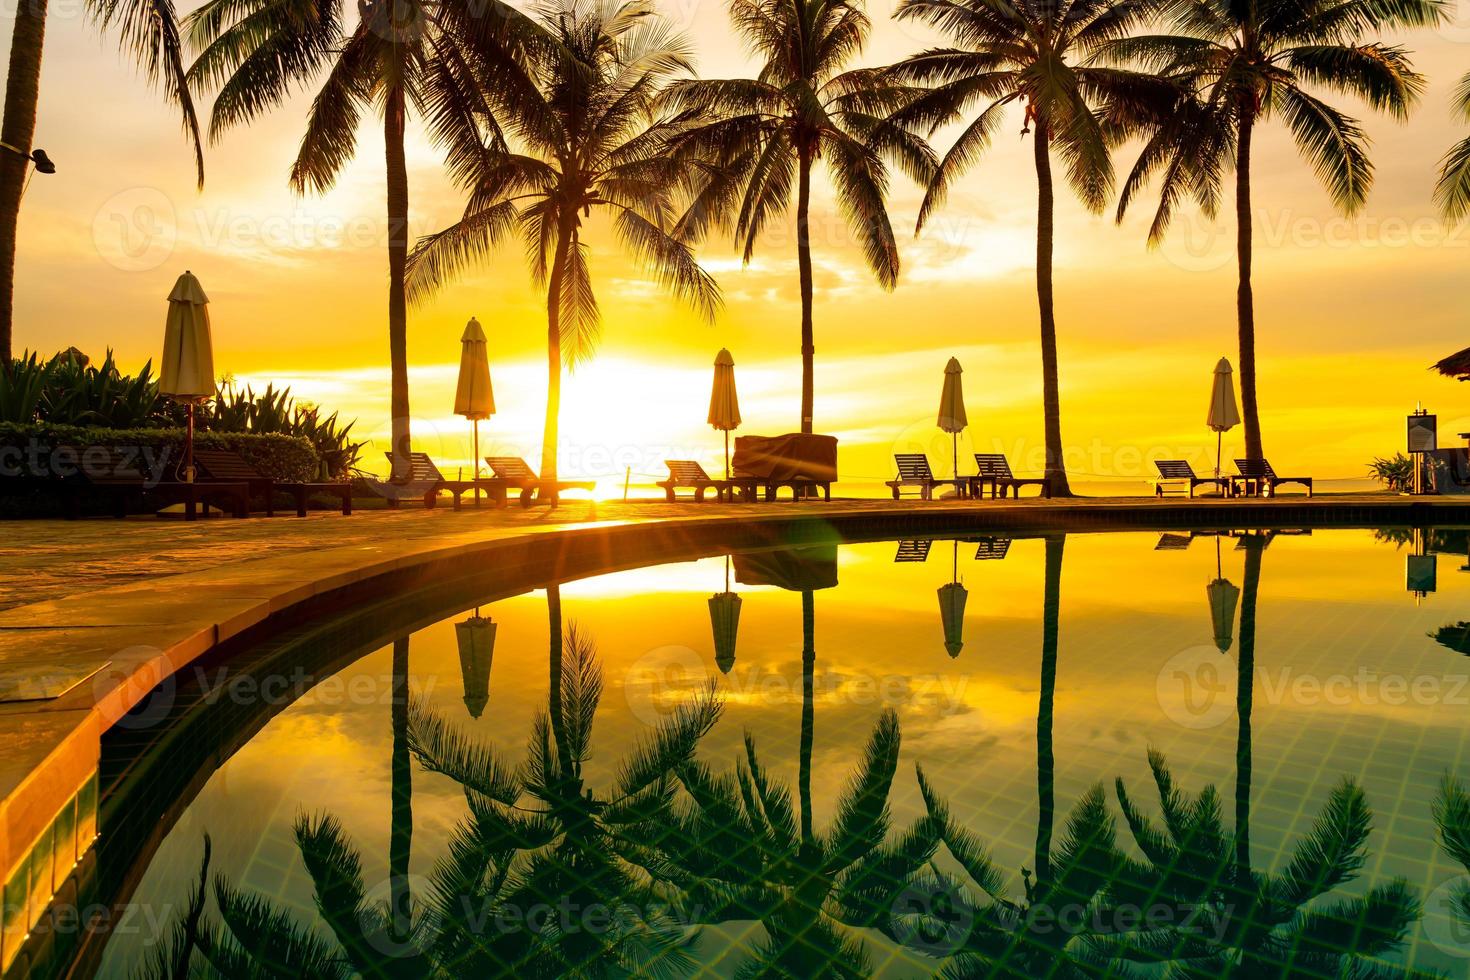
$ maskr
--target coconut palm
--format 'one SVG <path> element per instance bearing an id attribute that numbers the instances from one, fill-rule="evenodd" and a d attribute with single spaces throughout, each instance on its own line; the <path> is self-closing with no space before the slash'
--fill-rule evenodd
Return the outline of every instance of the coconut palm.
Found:
<path id="1" fill-rule="evenodd" d="M 360 0 L 357 23 L 348 25 L 343 0 L 210 0 L 189 17 L 190 42 L 201 52 L 188 72 L 191 84 L 218 89 L 208 126 L 211 140 L 277 106 L 301 87 L 322 79 L 289 180 L 296 193 L 326 193 L 355 154 L 362 114 L 374 105 L 381 114 L 386 150 L 386 202 L 388 270 L 388 332 L 391 379 L 392 446 L 396 479 L 405 477 L 410 442 L 407 355 L 406 273 L 409 207 L 404 138 L 411 111 L 419 114 L 433 139 L 447 147 L 449 172 L 460 176 L 480 163 L 488 152 L 483 140 L 471 137 L 474 127 L 497 134 L 500 120 L 523 105 L 528 86 L 521 70 L 530 47 L 546 41 L 530 20 L 505 0 Z M 500 96 L 492 113 L 470 80 L 472 71 L 479 78 L 494 76 Z"/>
<path id="2" fill-rule="evenodd" d="M 1053 296 L 1054 193 L 1052 169 L 1053 154 L 1061 157 L 1067 181 L 1088 209 L 1100 213 L 1112 192 L 1113 174 L 1105 130 L 1094 109 L 1101 104 L 1128 104 L 1160 86 L 1155 82 L 1126 72 L 1086 64 L 1087 55 L 1141 23 L 1157 5 L 1153 0 L 1082 0 L 1061 4 L 1023 0 L 901 0 L 894 16 L 933 27 L 949 37 L 950 46 L 928 49 L 891 68 L 892 77 L 933 88 L 899 115 L 907 123 L 935 127 L 960 121 L 964 127 L 930 179 L 915 229 L 920 231 L 958 178 L 980 159 L 1011 106 L 1024 105 L 1023 136 L 1031 133 L 1038 191 L 1036 285 L 1040 316 L 1046 475 L 1053 495 L 1071 495 L 1063 458 L 1060 416 L 1057 341 Z"/>
<path id="3" fill-rule="evenodd" d="M 1159 177 L 1159 201 L 1148 233 L 1151 246 L 1162 240 L 1182 199 L 1193 196 L 1209 219 L 1217 214 L 1227 170 L 1234 165 L 1237 230 L 1239 365 L 1247 457 L 1262 458 L 1255 350 L 1256 323 L 1252 283 L 1252 148 L 1257 126 L 1277 118 L 1285 122 L 1300 153 L 1306 158 L 1340 212 L 1351 215 L 1364 205 L 1374 175 L 1366 135 L 1357 120 L 1313 94 L 1313 89 L 1349 94 L 1397 118 L 1404 118 L 1424 87 L 1404 48 L 1370 40 L 1377 31 L 1437 23 L 1444 9 L 1441 0 L 1403 0 L 1386 4 L 1371 0 L 1266 0 L 1243 4 L 1226 0 L 1178 0 L 1167 5 L 1166 19 L 1175 33 L 1125 37 L 1109 44 L 1104 55 L 1157 73 L 1175 82 L 1187 96 L 1174 102 L 1150 128 L 1143 149 L 1120 193 L 1117 214 L 1119 221 L 1146 183 Z"/>
<path id="4" fill-rule="evenodd" d="M 870 25 L 860 0 L 732 0 L 731 22 L 761 66 L 755 78 L 683 81 L 670 87 L 669 103 L 715 117 L 686 136 L 682 147 L 713 166 L 687 228 L 698 235 L 717 225 L 732 225 L 735 243 L 749 263 L 761 233 L 790 207 L 793 182 L 796 190 L 796 238 L 801 308 L 801 432 L 813 432 L 814 392 L 813 270 L 810 223 L 812 173 L 818 160 L 825 160 L 840 212 L 862 250 L 865 261 L 884 290 L 895 287 L 901 263 L 885 204 L 889 178 L 883 156 L 891 156 L 916 179 L 925 180 L 933 165 L 932 153 L 922 141 L 883 119 L 913 94 L 884 80 L 881 71 L 848 68 L 867 42 Z"/>
<path id="5" fill-rule="evenodd" d="M 1448 220 L 1457 221 L 1470 214 L 1470 137 L 1453 146 L 1442 162 L 1440 176 L 1435 191 L 1435 199 Z M 1463 118 L 1470 119 L 1470 73 L 1461 80 L 1455 94 L 1455 110 Z"/>
<path id="6" fill-rule="evenodd" d="M 23 0 L 15 5 L 3 113 L 0 119 L 0 142 L 6 145 L 0 153 L 0 369 L 8 379 L 12 369 L 13 303 L 16 242 L 19 212 L 33 148 L 48 0 Z M 140 66 L 151 83 L 162 87 L 166 97 L 180 109 L 185 132 L 193 147 L 198 185 L 203 187 L 204 167 L 199 125 L 184 70 L 181 37 L 174 4 L 169 0 L 89 0 L 85 8 L 104 30 L 116 29 L 125 52 Z"/>
<path id="7" fill-rule="evenodd" d="M 1118 799 L 1131 835 L 1147 860 L 1129 862 L 1112 885 L 1113 900 L 1145 908 L 1167 906 L 1191 912 L 1169 927 L 1132 942 L 1127 955 L 1140 960 L 1171 960 L 1194 975 L 1393 977 L 1406 972 L 1377 960 L 1399 948 L 1421 913 L 1418 897 L 1402 878 L 1368 888 L 1365 894 L 1325 902 L 1329 892 L 1354 880 L 1365 862 L 1373 814 L 1360 787 L 1348 777 L 1337 784 L 1306 836 L 1293 849 L 1290 861 L 1276 874 L 1263 873 L 1243 863 L 1241 845 L 1249 827 L 1237 825 L 1233 833 L 1224 826 L 1221 797 L 1212 785 L 1193 798 L 1176 785 L 1163 755 L 1150 750 L 1149 761 L 1159 796 L 1163 827 L 1158 826 L 1133 802 L 1121 778 L 1116 782 Z"/>
<path id="8" fill-rule="evenodd" d="M 1444 852 L 1463 867 L 1470 875 L 1470 793 L 1463 784 L 1447 773 L 1443 779 L 1440 792 L 1432 806 L 1439 844 Z M 1449 911 L 1460 930 L 1470 930 L 1470 884 L 1463 879 L 1453 885 L 1449 894 Z"/>
<path id="9" fill-rule="evenodd" d="M 617 240 L 668 289 L 692 304 L 703 317 L 712 318 L 720 302 L 717 286 L 698 264 L 688 243 L 672 232 L 678 219 L 680 189 L 689 185 L 689 169 L 669 152 L 669 141 L 688 120 L 657 108 L 657 95 L 672 76 L 692 69 L 687 40 L 656 15 L 650 0 L 549 0 L 538 12 L 561 46 L 542 48 L 534 61 L 535 87 L 529 110 L 517 113 L 511 129 L 521 152 L 499 152 L 491 144 L 455 175 L 470 197 L 463 216 L 456 224 L 420 240 L 409 261 L 409 290 L 413 299 L 424 299 L 484 260 L 510 233 L 519 232 L 527 247 L 533 279 L 547 290 L 548 391 L 541 465 L 542 499 L 556 500 L 558 426 L 563 363 L 572 368 L 593 354 L 601 325 L 583 223 L 594 211 L 609 216 Z M 497 77 L 482 78 L 479 96 L 493 106 L 500 97 Z"/>
<path id="10" fill-rule="evenodd" d="M 666 901 L 654 875 L 662 863 L 646 842 L 658 836 L 675 787 L 674 772 L 690 763 L 700 740 L 717 721 L 722 707 L 710 687 L 669 716 L 622 762 L 610 793 L 587 787 L 582 770 L 593 745 L 593 722 L 604 687 L 593 643 L 573 626 L 553 636 L 553 685 L 546 712 L 535 720 L 525 763 L 513 768 L 493 748 L 478 743 L 418 701 L 411 708 L 412 752 L 424 768 L 449 776 L 464 787 L 469 812 L 431 878 L 436 929 L 431 948 L 435 961 L 452 975 L 550 977 L 573 975 L 675 975 L 693 970 L 687 947 L 693 938 L 663 910 Z M 541 922 L 526 910 L 549 908 L 571 910 Z M 507 926 L 495 915 L 503 908 L 522 913 Z"/>

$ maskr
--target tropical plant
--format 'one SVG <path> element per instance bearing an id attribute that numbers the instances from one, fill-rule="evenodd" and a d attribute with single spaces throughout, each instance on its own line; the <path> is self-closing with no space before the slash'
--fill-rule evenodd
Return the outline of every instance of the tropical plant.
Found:
<path id="1" fill-rule="evenodd" d="M 14 278 L 18 218 L 28 170 L 36 152 L 33 148 L 48 0 L 24 0 L 15 6 L 0 141 L 6 152 L 0 152 L 0 375 L 9 375 L 13 369 L 12 356 Z M 152 84 L 163 86 L 166 97 L 179 108 L 186 134 L 194 150 L 198 186 L 203 187 L 204 169 L 199 127 L 183 66 L 182 43 L 172 0 L 89 0 L 85 8 L 102 29 L 116 29 L 123 50 L 137 63 Z"/>
<path id="2" fill-rule="evenodd" d="M 1024 105 L 1022 135 L 1031 134 L 1038 191 L 1036 285 L 1040 318 L 1046 479 L 1054 496 L 1071 495 L 1062 450 L 1056 326 L 1053 295 L 1054 199 L 1052 155 L 1061 157 L 1067 181 L 1088 210 L 1101 213 L 1112 192 L 1113 174 L 1105 128 L 1094 109 L 1105 104 L 1112 112 L 1130 111 L 1142 99 L 1158 99 L 1159 83 L 1136 74 L 1088 64 L 1088 55 L 1145 21 L 1158 4 L 1153 0 L 1089 0 L 1060 4 L 1023 0 L 901 0 L 894 17 L 917 22 L 944 33 L 952 44 L 926 50 L 889 69 L 892 78 L 933 88 L 898 115 L 908 125 L 940 126 L 958 122 L 964 127 L 929 180 L 915 230 L 920 230 L 946 197 L 955 180 L 979 160 L 1012 105 Z"/>
<path id="3" fill-rule="evenodd" d="M 411 109 L 420 115 L 434 140 L 447 146 L 452 174 L 478 166 L 487 149 L 477 140 L 465 141 L 467 119 L 494 129 L 498 120 L 488 113 L 468 78 L 472 70 L 494 79 L 499 96 L 497 112 L 514 111 L 524 51 L 539 35 L 529 20 L 505 0 L 363 0 L 357 6 L 358 22 L 348 29 L 341 0 L 209 0 L 188 18 L 191 43 L 201 52 L 188 72 L 191 83 L 218 89 L 208 130 L 211 140 L 277 106 L 298 89 L 326 75 L 311 107 L 302 143 L 289 177 L 296 192 L 327 192 L 356 151 L 360 116 L 371 105 L 381 111 L 386 149 L 386 200 L 388 271 L 388 332 L 391 378 L 392 441 L 396 476 L 405 476 L 410 447 L 405 272 L 409 243 L 405 132 Z"/>
<path id="4" fill-rule="evenodd" d="M 450 840 L 449 853 L 431 875 L 435 932 L 430 948 L 437 963 L 454 975 L 549 977 L 614 974 L 668 976 L 692 970 L 688 945 L 693 938 L 667 911 L 668 900 L 653 877 L 663 862 L 647 842 L 658 839 L 676 785 L 675 772 L 690 764 L 700 741 L 718 719 L 722 706 L 711 686 L 667 717 L 622 761 L 610 791 L 598 792 L 585 783 L 583 769 L 593 746 L 593 724 L 603 690 L 602 672 L 591 640 L 573 626 L 553 632 L 552 686 L 547 709 L 535 719 L 525 761 L 515 768 L 491 747 L 478 743 L 417 700 L 410 706 L 410 748 L 422 767 L 449 777 L 464 787 L 469 813 Z M 543 922 L 525 912 L 535 908 L 572 910 Z M 500 908 L 521 911 L 513 920 L 492 918 Z M 552 596 L 552 626 L 559 627 L 559 600 Z M 598 915 L 605 929 L 591 922 Z"/>
<path id="5" fill-rule="evenodd" d="M 277 389 L 270 383 L 263 392 L 257 393 L 248 384 L 243 390 L 229 382 L 219 387 L 214 398 L 197 419 L 202 427 L 215 432 L 248 432 L 258 434 L 277 433 L 306 439 L 311 444 L 333 478 L 355 469 L 364 443 L 352 442 L 350 436 L 356 421 L 340 424 L 338 412 L 323 418 L 317 406 L 296 401 L 288 388 Z"/>
<path id="6" fill-rule="evenodd" d="M 1436 24 L 1444 11 L 1442 0 L 1265 0 L 1241 4 L 1226 0 L 1173 0 L 1162 10 L 1174 33 L 1141 35 L 1112 40 L 1103 55 L 1169 78 L 1185 94 L 1145 128 L 1124 127 L 1146 136 L 1144 147 L 1119 195 L 1118 220 L 1151 179 L 1159 177 L 1159 201 L 1148 233 L 1151 246 L 1160 243 L 1184 198 L 1193 196 L 1209 220 L 1217 214 L 1227 170 L 1234 165 L 1237 228 L 1239 368 L 1247 457 L 1262 458 L 1255 348 L 1256 321 L 1252 282 L 1252 147 L 1257 126 L 1279 116 L 1339 210 L 1350 216 L 1363 206 L 1374 178 L 1367 137 L 1358 121 L 1310 92 L 1309 87 L 1356 96 L 1372 108 L 1403 119 L 1425 84 L 1403 48 L 1366 39 L 1379 31 Z"/>
<path id="7" fill-rule="evenodd" d="M 1435 189 L 1435 198 L 1447 220 L 1458 221 L 1470 214 L 1470 137 L 1458 143 L 1449 151 L 1441 162 L 1440 176 Z M 1470 73 L 1461 80 L 1455 94 L 1454 105 L 1456 113 L 1465 119 L 1470 119 Z"/>
<path id="8" fill-rule="evenodd" d="M 1470 795 L 1465 786 L 1447 772 L 1442 781 L 1440 791 L 1434 802 L 1432 811 L 1436 827 L 1437 839 L 1443 851 L 1470 874 Z M 1461 930 L 1470 930 L 1470 883 L 1463 878 L 1450 887 L 1449 910 Z"/>
<path id="9" fill-rule="evenodd" d="M 555 501 L 560 398 L 564 362 L 570 369 L 592 356 L 602 320 L 592 284 L 590 251 L 583 237 L 583 221 L 595 211 L 609 215 L 618 241 L 668 289 L 693 304 L 700 314 L 711 319 L 720 303 L 717 285 L 697 263 L 689 243 L 671 232 L 678 213 L 678 191 L 689 183 L 690 173 L 668 150 L 668 143 L 686 119 L 655 109 L 658 93 L 674 74 L 691 70 L 688 40 L 670 28 L 647 0 L 549 0 L 538 13 L 561 44 L 541 48 L 535 61 L 534 107 L 516 117 L 511 128 L 523 152 L 497 152 L 489 145 L 455 175 L 470 197 L 461 221 L 420 241 L 409 261 L 410 296 L 422 300 L 488 257 L 505 237 L 518 230 L 526 244 L 534 281 L 547 289 L 547 401 L 540 473 L 542 498 Z M 483 79 L 482 99 L 494 106 L 501 96 L 493 79 Z M 468 142 L 482 137 L 476 130 L 460 136 Z"/>
<path id="10" fill-rule="evenodd" d="M 1124 818 L 1145 861 L 1132 860 L 1119 872 L 1111 889 L 1113 900 L 1144 908 L 1160 906 L 1190 910 L 1191 915 L 1144 937 L 1134 937 L 1126 952 L 1130 959 L 1175 961 L 1198 975 L 1288 976 L 1293 975 L 1378 977 L 1403 976 L 1404 971 L 1376 959 L 1397 950 L 1422 911 L 1409 882 L 1399 878 L 1370 888 L 1363 894 L 1326 903 L 1321 900 L 1335 889 L 1354 880 L 1365 862 L 1373 814 L 1360 787 L 1350 777 L 1338 782 L 1307 835 L 1294 846 L 1290 861 L 1276 874 L 1263 873 L 1242 862 L 1238 843 L 1249 828 L 1237 825 L 1233 833 L 1224 826 L 1220 796 L 1212 785 L 1194 797 L 1177 787 L 1163 755 L 1150 750 L 1149 763 L 1158 792 L 1163 825 L 1157 825 L 1134 803 L 1120 777 L 1115 787 Z"/>
<path id="11" fill-rule="evenodd" d="M 761 64 L 755 79 L 685 80 L 669 87 L 668 105 L 714 118 L 682 137 L 682 150 L 705 162 L 707 179 L 683 229 L 698 237 L 714 226 L 729 224 L 746 263 L 752 259 L 760 234 L 790 207 L 793 182 L 796 188 L 796 237 L 801 309 L 801 432 L 813 432 L 814 396 L 813 266 L 810 221 L 812 172 L 818 160 L 824 160 L 835 188 L 838 208 L 862 250 L 865 261 L 884 290 L 894 288 L 900 272 L 900 258 L 885 204 L 889 180 L 884 156 L 891 157 L 916 180 L 926 180 L 933 167 L 933 154 L 922 140 L 885 120 L 914 93 L 887 82 L 878 70 L 849 68 L 866 44 L 871 25 L 860 0 L 732 0 L 731 23 Z"/>
<path id="12" fill-rule="evenodd" d="M 1386 487 L 1389 491 L 1398 492 L 1406 491 L 1411 487 L 1413 479 L 1414 460 L 1400 451 L 1390 458 L 1375 458 L 1368 466 L 1369 473 L 1372 478 Z"/>
<path id="13" fill-rule="evenodd" d="M 40 362 L 38 355 L 34 352 L 27 352 L 23 357 L 8 361 L 8 370 L 0 373 L 0 422 L 15 424 L 26 424 L 35 420 L 45 386 L 51 374 L 50 364 Z"/>

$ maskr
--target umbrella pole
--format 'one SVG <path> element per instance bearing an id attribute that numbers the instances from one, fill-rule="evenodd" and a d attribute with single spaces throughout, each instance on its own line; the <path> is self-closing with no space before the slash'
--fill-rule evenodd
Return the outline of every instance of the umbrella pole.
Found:
<path id="1" fill-rule="evenodd" d="M 725 479 L 730 480 L 730 467 L 729 444 L 729 429 L 724 430 L 725 452 Z"/>
<path id="2" fill-rule="evenodd" d="M 187 404 L 186 414 L 187 418 L 186 427 L 186 435 L 184 461 L 184 472 L 185 482 L 192 484 L 195 480 L 195 472 L 193 460 L 194 425 L 195 421 L 194 417 L 195 407 L 194 402 L 190 400 Z"/>
<path id="3" fill-rule="evenodd" d="M 1214 474 L 1217 479 L 1220 476 L 1221 468 L 1222 444 L 1223 432 L 1217 430 L 1217 461 Z"/>
<path id="4" fill-rule="evenodd" d="M 957 482 L 959 478 L 958 467 L 958 452 L 957 447 L 958 435 L 958 431 L 952 433 L 953 445 L 953 473 Z"/>
<path id="5" fill-rule="evenodd" d="M 480 489 L 478 483 L 480 476 L 480 461 L 478 445 L 478 419 L 472 420 L 473 432 L 473 451 L 474 465 L 473 469 L 474 491 L 475 503 L 476 507 L 480 507 Z"/>

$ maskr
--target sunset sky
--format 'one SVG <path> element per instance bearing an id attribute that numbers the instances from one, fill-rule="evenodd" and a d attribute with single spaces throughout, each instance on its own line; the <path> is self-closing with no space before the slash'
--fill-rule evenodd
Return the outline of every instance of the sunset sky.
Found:
<path id="1" fill-rule="evenodd" d="M 208 149 L 206 190 L 195 193 L 192 160 L 173 112 L 72 2 L 51 4 L 36 143 L 57 162 L 58 174 L 34 179 L 22 204 L 14 345 L 47 353 L 73 345 L 98 358 L 110 346 L 130 372 L 160 352 L 166 295 L 177 274 L 192 268 L 211 297 L 217 370 L 259 385 L 272 380 L 359 422 L 359 434 L 385 436 L 388 427 L 382 141 L 374 120 L 363 130 L 358 157 L 328 196 L 296 198 L 286 185 L 310 94 Z M 1440 223 L 1430 200 L 1437 159 L 1465 133 L 1449 111 L 1453 85 L 1470 66 L 1470 0 L 1461 0 L 1450 26 L 1400 37 L 1430 86 L 1407 125 L 1363 114 L 1375 142 L 1376 186 L 1362 215 L 1341 219 L 1277 123 L 1258 139 L 1255 169 L 1258 354 L 1265 452 L 1280 469 L 1359 479 L 1369 459 L 1404 448 L 1403 417 L 1420 400 L 1440 417 L 1441 446 L 1470 430 L 1470 391 L 1425 371 L 1437 358 L 1467 345 L 1464 281 L 1470 270 L 1470 227 Z M 894 448 L 928 448 L 947 463 L 948 440 L 933 426 L 946 359 L 961 358 L 971 425 L 962 448 L 1007 451 L 1019 471 L 1039 471 L 1042 428 L 1034 279 L 1035 178 L 1019 113 L 919 240 L 911 236 L 920 190 L 897 175 L 889 208 L 901 236 L 904 274 L 892 295 L 874 285 L 819 180 L 815 205 L 817 429 L 840 437 L 844 480 L 885 479 Z M 1058 189 L 1056 277 L 1064 436 L 1074 481 L 1150 475 L 1149 457 L 1212 458 L 1214 438 L 1203 423 L 1214 361 L 1236 358 L 1232 224 L 1188 214 L 1158 252 L 1145 248 L 1146 207 L 1117 227 L 1110 216 L 1093 216 Z M 605 328 L 598 356 L 565 386 L 563 471 L 605 477 L 658 473 L 666 455 L 716 459 L 721 442 L 703 423 L 713 356 L 724 345 L 734 353 L 747 434 L 798 428 L 800 371 L 794 232 L 777 227 L 746 269 L 722 239 L 701 252 L 725 290 L 726 308 L 712 327 L 667 297 L 619 255 L 604 226 L 588 231 Z M 482 447 L 536 457 L 544 402 L 544 309 L 515 244 L 490 267 L 410 313 L 409 338 L 415 442 L 451 468 L 469 464 L 468 424 L 451 416 L 460 331 L 471 314 L 486 327 L 499 414 L 482 429 Z M 748 75 L 752 68 L 715 0 L 670 0 L 661 9 L 693 35 L 702 76 Z M 410 204 L 415 235 L 448 225 L 462 202 L 441 174 L 439 153 L 410 126 Z M 925 45 L 927 36 L 891 21 L 892 0 L 876 0 L 868 63 L 889 63 Z M 1240 428 L 1226 436 L 1226 455 L 1242 446 Z M 364 463 L 381 470 L 376 448 Z"/>

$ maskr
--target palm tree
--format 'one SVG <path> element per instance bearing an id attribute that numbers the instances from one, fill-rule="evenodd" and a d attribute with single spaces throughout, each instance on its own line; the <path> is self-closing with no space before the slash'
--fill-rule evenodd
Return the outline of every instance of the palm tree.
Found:
<path id="1" fill-rule="evenodd" d="M 1470 793 L 1463 784 L 1447 773 L 1443 778 L 1440 792 L 1432 806 L 1439 844 L 1446 854 L 1461 865 L 1470 875 Z M 1462 879 L 1452 886 L 1448 897 L 1451 914 L 1460 930 L 1470 930 L 1470 884 Z"/>
<path id="2" fill-rule="evenodd" d="M 528 48 L 543 41 L 530 21 L 505 0 L 360 0 L 357 23 L 348 28 L 341 0 L 210 0 L 189 17 L 190 40 L 201 52 L 189 71 L 190 83 L 218 88 L 208 131 L 211 140 L 275 107 L 299 88 L 326 74 L 311 108 L 289 182 L 295 191 L 325 193 L 355 153 L 361 115 L 373 104 L 381 111 L 386 151 L 386 201 L 388 269 L 388 331 L 391 377 L 392 443 L 395 479 L 405 477 L 410 447 L 405 268 L 408 252 L 408 182 L 404 147 L 409 111 L 419 113 L 433 138 L 447 147 L 450 173 L 463 174 L 489 152 L 481 140 L 467 137 L 472 125 L 498 133 L 498 121 L 521 106 L 528 87 L 521 70 Z M 468 77 L 496 77 L 499 93 L 495 114 L 488 111 Z"/>
<path id="3" fill-rule="evenodd" d="M 885 204 L 889 176 L 882 155 L 891 155 L 917 180 L 925 180 L 933 165 L 932 153 L 922 141 L 883 119 L 913 94 L 884 80 L 881 71 L 847 68 L 865 46 L 871 25 L 859 0 L 732 0 L 730 14 L 734 28 L 762 64 L 755 79 L 689 80 L 670 86 L 669 102 L 715 118 L 685 136 L 684 149 L 714 166 L 687 227 L 693 234 L 732 220 L 735 243 L 749 263 L 758 238 L 772 220 L 789 208 L 794 175 L 796 187 L 796 237 L 801 305 L 801 433 L 813 432 L 814 380 L 813 275 L 810 226 L 811 174 L 818 159 L 825 159 L 840 210 L 881 287 L 891 290 L 898 280 L 900 260 Z"/>
<path id="4" fill-rule="evenodd" d="M 0 366 L 6 378 L 11 377 L 15 256 L 19 212 L 33 148 L 48 0 L 22 0 L 15 6 L 3 114 L 0 118 L 0 142 L 6 145 L 0 155 Z M 180 109 L 185 132 L 193 145 L 198 186 L 203 187 L 204 169 L 199 127 L 184 69 L 181 42 L 174 4 L 169 0 L 90 0 L 86 8 L 103 29 L 116 28 L 127 53 L 138 63 L 152 84 L 163 86 L 166 97 Z"/>
<path id="5" fill-rule="evenodd" d="M 592 750 L 594 720 L 604 685 L 592 640 L 572 627 L 552 634 L 552 683 L 547 711 L 535 720 L 524 764 L 513 768 L 492 748 L 477 743 L 419 702 L 411 708 L 410 735 L 413 755 L 426 769 L 447 775 L 464 787 L 469 812 L 431 878 L 437 927 L 431 948 L 435 961 L 451 975 L 553 977 L 571 975 L 672 975 L 690 971 L 689 936 L 663 909 L 666 900 L 655 878 L 663 863 L 648 843 L 662 833 L 678 770 L 691 763 L 700 740 L 718 720 L 722 706 L 710 686 L 660 724 L 621 764 L 610 793 L 587 787 L 582 769 Z M 540 922 L 525 912 L 540 908 L 567 909 L 573 918 Z M 494 913 L 506 908 L 519 910 L 525 917 L 503 926 Z M 550 593 L 553 627 L 560 619 L 559 598 Z M 591 921 L 599 913 L 607 918 L 606 929 Z"/>
<path id="6" fill-rule="evenodd" d="M 1339 210 L 1351 216 L 1364 204 L 1374 175 L 1366 135 L 1356 120 L 1308 91 L 1308 86 L 1357 96 L 1373 108 L 1403 119 L 1424 86 L 1403 48 L 1362 39 L 1380 30 L 1436 24 L 1444 10 L 1441 0 L 1405 0 L 1384 5 L 1376 0 L 1266 0 L 1238 4 L 1229 0 L 1175 0 L 1164 11 L 1175 33 L 1120 38 L 1107 46 L 1106 57 L 1142 67 L 1175 82 L 1184 94 L 1149 129 L 1145 145 L 1119 195 L 1118 220 L 1151 177 L 1160 176 L 1160 199 L 1148 235 L 1152 246 L 1164 237 L 1182 197 L 1193 196 L 1209 219 L 1215 217 L 1222 194 L 1224 174 L 1234 164 L 1237 229 L 1239 362 L 1247 457 L 1255 459 L 1263 455 L 1258 409 L 1252 264 L 1251 156 L 1256 126 L 1277 117 L 1285 121 L 1300 153 L 1307 159 Z"/>
<path id="7" fill-rule="evenodd" d="M 1054 150 L 1065 164 L 1067 180 L 1089 211 L 1101 212 L 1112 191 L 1113 175 L 1106 133 L 1093 107 L 1103 104 L 1128 104 L 1158 85 L 1133 74 L 1086 64 L 1087 55 L 1144 21 L 1156 4 L 1151 0 L 1082 0 L 1062 4 L 1029 0 L 902 0 L 894 13 L 898 19 L 921 22 L 946 34 L 953 45 L 926 50 L 891 68 L 892 77 L 934 88 L 899 114 L 906 124 L 935 127 L 963 121 L 963 130 L 930 178 L 915 230 L 921 230 L 957 178 L 977 162 L 1012 104 L 1024 105 L 1023 136 L 1031 132 L 1038 191 L 1036 281 L 1040 318 L 1046 472 L 1052 495 L 1070 496 L 1061 437 L 1057 342 L 1053 295 L 1054 196 L 1052 162 Z"/>
<path id="8" fill-rule="evenodd" d="M 1397 949 L 1421 914 L 1419 901 L 1409 883 L 1401 878 L 1369 888 L 1364 894 L 1327 903 L 1319 900 L 1356 877 L 1365 861 L 1373 814 L 1360 787 L 1348 777 L 1338 783 L 1308 833 L 1293 849 L 1290 861 L 1277 873 L 1267 874 L 1241 863 L 1240 842 L 1249 834 L 1246 826 L 1237 825 L 1233 834 L 1223 824 L 1221 795 L 1210 785 L 1195 797 L 1177 787 L 1163 755 L 1150 750 L 1149 761 L 1159 795 L 1163 824 L 1161 829 L 1134 804 L 1120 778 L 1116 793 L 1131 834 L 1147 860 L 1129 862 L 1113 882 L 1113 899 L 1147 909 L 1163 905 L 1191 911 L 1194 918 L 1134 939 L 1123 954 L 1136 960 L 1171 960 L 1197 975 L 1296 976 L 1394 977 L 1405 972 L 1375 960 Z"/>
<path id="9" fill-rule="evenodd" d="M 1447 220 L 1458 221 L 1470 213 L 1470 137 L 1453 146 L 1442 162 L 1440 177 L 1435 190 L 1435 198 Z M 1470 119 L 1470 73 L 1461 80 L 1455 94 L 1455 111 L 1463 118 Z"/>
<path id="10" fill-rule="evenodd" d="M 616 238 L 665 286 L 711 320 L 720 303 L 717 284 L 698 264 L 688 243 L 673 233 L 681 188 L 689 186 L 690 170 L 669 152 L 669 141 L 688 121 L 683 115 L 659 111 L 656 98 L 671 76 L 691 70 L 688 42 L 655 13 L 650 0 L 548 0 L 539 14 L 561 45 L 541 48 L 534 62 L 535 86 L 525 111 L 515 113 L 512 130 L 523 152 L 499 151 L 489 144 L 455 175 L 470 195 L 461 221 L 419 241 L 409 261 L 409 291 L 414 300 L 424 299 L 486 258 L 507 235 L 518 230 L 526 243 L 534 281 L 547 289 L 548 392 L 540 474 L 542 499 L 556 500 L 558 429 L 563 362 L 572 368 L 592 355 L 601 325 L 582 222 L 595 211 L 610 215 Z M 501 97 L 496 76 L 480 79 L 479 97 L 492 106 Z"/>

